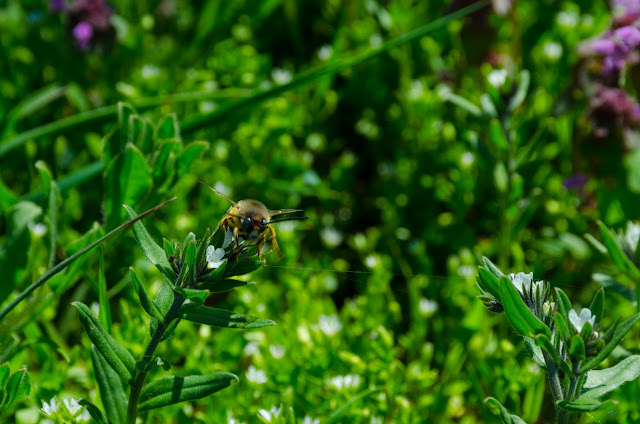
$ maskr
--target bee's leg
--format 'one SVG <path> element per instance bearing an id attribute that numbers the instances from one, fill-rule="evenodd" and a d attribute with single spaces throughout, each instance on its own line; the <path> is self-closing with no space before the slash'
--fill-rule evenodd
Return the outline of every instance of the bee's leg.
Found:
<path id="1" fill-rule="evenodd" d="M 218 227 L 214 233 L 209 239 L 210 240 L 212 240 L 222 228 L 227 226 L 227 223 L 228 217 L 225 217 L 220 223 Z"/>
<path id="2" fill-rule="evenodd" d="M 261 260 L 263 264 L 263 266 L 266 266 L 266 259 L 264 260 L 261 259 L 262 247 L 263 249 L 264 242 L 264 238 L 263 238 L 257 243 L 257 247 L 259 258 L 259 260 Z"/>
<path id="3" fill-rule="evenodd" d="M 276 233 L 274 228 L 272 227 L 274 226 L 269 225 L 268 227 L 269 231 L 271 234 L 273 247 L 277 254 L 281 256 L 281 257 L 284 256 L 278 245 L 276 238 Z"/>

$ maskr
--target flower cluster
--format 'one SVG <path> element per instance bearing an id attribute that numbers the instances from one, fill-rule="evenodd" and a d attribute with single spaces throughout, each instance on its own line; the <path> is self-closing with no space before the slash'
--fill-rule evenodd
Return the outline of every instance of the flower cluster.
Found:
<path id="1" fill-rule="evenodd" d="M 86 422 L 90 420 L 90 413 L 74 398 L 68 399 L 64 399 L 61 405 L 58 400 L 55 396 L 50 402 L 43 401 L 41 412 L 51 419 L 58 421 L 59 420 L 63 422 Z M 64 408 L 59 407 L 63 404 Z"/>
<path id="2" fill-rule="evenodd" d="M 640 3 L 635 0 L 612 0 L 613 19 L 611 27 L 594 39 L 583 42 L 579 48 L 580 53 L 587 59 L 588 68 L 597 71 L 584 81 L 587 85 L 583 88 L 591 95 L 590 111 L 589 115 L 593 123 L 594 133 L 597 137 L 605 137 L 615 128 L 636 128 L 640 123 L 640 105 L 620 88 L 620 83 L 627 70 L 640 62 Z"/>

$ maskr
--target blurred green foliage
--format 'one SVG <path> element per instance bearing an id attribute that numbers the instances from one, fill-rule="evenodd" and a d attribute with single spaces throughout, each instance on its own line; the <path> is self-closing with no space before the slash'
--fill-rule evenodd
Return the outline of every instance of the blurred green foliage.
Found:
<path id="1" fill-rule="evenodd" d="M 590 275 L 609 260 L 585 242 L 584 233 L 598 234 L 597 218 L 612 228 L 640 218 L 632 153 L 614 132 L 605 140 L 594 137 L 586 114 L 588 98 L 577 86 L 581 63 L 577 45 L 609 27 L 610 11 L 602 1 L 521 1 L 504 17 L 485 7 L 466 18 L 453 19 L 410 42 L 401 42 L 374 55 L 369 53 L 468 4 L 464 1 L 253 1 L 113 0 L 114 43 L 80 51 L 74 44 L 66 14 L 52 12 L 43 0 L 6 0 L 0 4 L 0 258 L 3 306 L 55 263 L 76 252 L 125 219 L 112 202 L 114 185 L 141 184 L 137 174 L 120 180 L 128 161 L 110 169 L 102 140 L 118 136 L 118 101 L 130 103 L 150 123 L 176 116 L 181 146 L 201 146 L 198 157 L 163 185 L 157 181 L 152 157 L 140 148 L 121 145 L 150 173 L 136 208 L 142 210 L 176 195 L 179 199 L 147 218 L 144 224 L 156 239 L 182 240 L 189 231 L 200 236 L 219 222 L 229 205 L 196 181 L 201 179 L 236 200 L 255 197 L 272 209 L 301 208 L 311 220 L 278 224 L 278 240 L 286 258 L 267 255 L 267 265 L 252 275 L 258 285 L 208 297 L 207 305 L 274 319 L 278 326 L 243 333 L 180 325 L 158 354 L 186 375 L 226 370 L 240 376 L 239 384 L 205 399 L 150 412 L 148 422 L 257 422 L 258 410 L 282 406 L 282 417 L 292 408 L 298 422 L 332 419 L 336 422 L 497 422 L 482 403 L 489 394 L 530 423 L 551 419 L 543 374 L 534 366 L 506 323 L 486 313 L 472 281 L 482 255 L 496 259 L 504 272 L 531 271 L 565 290 L 577 304 L 587 305 L 598 287 Z M 88 254 L 56 281 L 38 290 L 0 323 L 0 362 L 30 371 L 31 396 L 7 413 L 21 423 L 38 422 L 40 405 L 54 396 L 96 399 L 89 347 L 71 302 L 98 303 L 98 254 Z M 155 296 L 163 277 L 141 255 L 130 233 L 104 246 L 104 265 L 115 338 L 138 357 L 143 354 L 149 323 L 137 304 L 127 267 L 134 266 L 147 290 Z M 585 416 L 581 422 L 638 422 L 639 384 L 634 381 L 620 388 L 616 414 Z M 509 101 L 524 69 L 531 79 L 521 105 L 490 123 L 486 97 L 498 108 Z M 610 314 L 630 316 L 636 308 L 628 299 L 610 295 Z M 496 69 L 508 70 L 505 92 L 493 89 L 487 78 Z M 582 190 L 567 190 L 562 182 L 581 172 L 590 178 Z M 637 328 L 622 344 L 637 351 Z M 455 94 L 475 107 L 461 107 L 445 93 Z M 53 208 L 49 178 L 61 192 Z M 503 136 L 512 147 L 500 151 Z M 153 369 L 151 378 L 162 377 L 163 370 Z"/>

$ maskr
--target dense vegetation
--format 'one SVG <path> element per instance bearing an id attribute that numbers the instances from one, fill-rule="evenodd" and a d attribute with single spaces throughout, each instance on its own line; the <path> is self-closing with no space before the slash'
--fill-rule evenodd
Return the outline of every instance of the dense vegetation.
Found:
<path id="1" fill-rule="evenodd" d="M 216 393 L 178 403 L 140 407 L 142 422 L 445 423 L 501 422 L 484 401 L 490 395 L 527 423 L 556 421 L 547 374 L 537 365 L 504 315 L 486 311 L 497 308 L 476 287 L 476 275 L 486 256 L 504 273 L 530 272 L 568 295 L 576 310 L 597 303 L 603 286 L 605 315 L 596 318 L 603 335 L 620 315 L 626 320 L 638 312 L 639 228 L 627 223 L 640 219 L 640 107 L 636 101 L 640 84 L 640 7 L 633 1 L 541 1 L 279 0 L 250 1 L 118 0 L 6 0 L 0 3 L 0 360 L 0 422 L 43 423 L 56 400 L 84 399 L 105 412 L 111 422 L 125 422 L 124 416 L 108 413 L 129 398 L 128 385 L 143 371 L 148 383 L 172 376 L 216 376 Z M 206 251 L 208 239 L 231 205 L 198 181 L 208 184 L 234 200 L 256 198 L 272 209 L 303 209 L 308 220 L 272 224 L 285 257 L 265 252 L 263 267 L 251 247 L 236 260 L 221 235 L 211 242 L 228 261 L 221 267 Z M 142 360 L 150 338 L 170 306 L 169 294 L 199 308 L 217 308 L 243 315 L 227 325 L 191 311 L 154 352 L 154 367 Z M 628 377 L 626 384 L 604 396 L 618 405 L 578 415 L 580 423 L 640 423 L 640 382 Z M 638 353 L 640 326 L 635 325 L 600 367 L 610 367 Z M 136 215 L 174 197 L 178 197 L 72 261 L 63 262 Z M 115 356 L 90 345 L 105 334 Z M 99 381 L 119 381 L 120 388 L 100 386 Z M 197 274 L 187 274 L 183 263 L 199 267 Z M 214 281 L 236 289 L 221 293 Z"/>

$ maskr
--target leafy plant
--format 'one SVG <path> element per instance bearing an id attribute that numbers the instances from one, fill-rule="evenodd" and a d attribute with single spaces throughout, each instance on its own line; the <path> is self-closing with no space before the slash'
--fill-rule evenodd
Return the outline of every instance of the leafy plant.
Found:
<path id="1" fill-rule="evenodd" d="M 640 376 L 640 355 L 632 355 L 610 368 L 595 370 L 612 352 L 640 317 L 639 313 L 620 323 L 619 318 L 607 331 L 599 326 L 605 313 L 604 290 L 600 289 L 594 297 L 589 308 L 583 308 L 577 314 L 565 292 L 557 287 L 553 293 L 548 282 L 533 280 L 533 273 L 523 273 L 504 275 L 488 258 L 483 258 L 483 266 L 479 267 L 476 282 L 482 294 L 480 298 L 489 311 L 499 313 L 504 312 L 515 330 L 523 337 L 529 353 L 536 364 L 547 372 L 556 411 L 556 423 L 565 424 L 576 414 L 615 408 L 612 400 L 600 401 L 599 398 L 623 384 Z M 488 398 L 486 402 L 495 415 L 499 415 L 504 423 L 525 423 L 519 416 L 511 414 L 494 398 Z"/>

